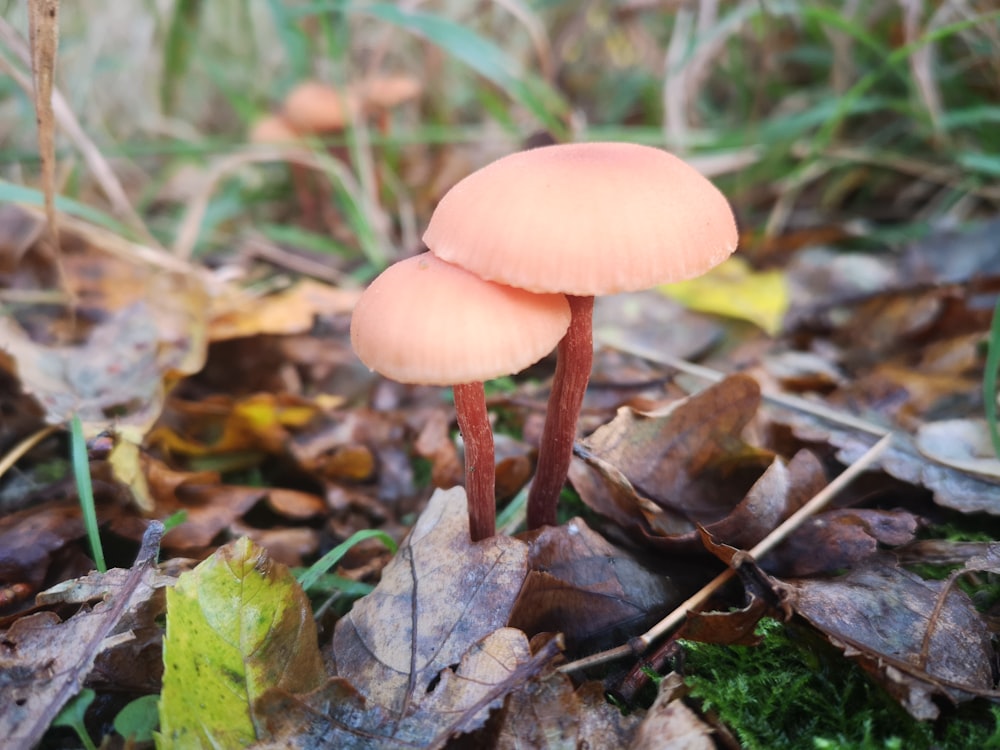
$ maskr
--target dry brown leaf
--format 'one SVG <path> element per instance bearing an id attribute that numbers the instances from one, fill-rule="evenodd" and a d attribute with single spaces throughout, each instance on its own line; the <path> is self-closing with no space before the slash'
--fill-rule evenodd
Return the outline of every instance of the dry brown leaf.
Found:
<path id="1" fill-rule="evenodd" d="M 623 407 L 613 421 L 595 431 L 575 451 L 589 466 L 574 461 L 569 473 L 571 481 L 586 504 L 621 525 L 643 543 L 663 550 L 695 551 L 701 548 L 697 525 L 707 527 L 712 534 L 737 547 L 751 548 L 808 497 L 804 492 L 812 487 L 815 460 L 804 453 L 787 466 L 770 452 L 752 447 L 740 439 L 740 433 L 756 412 L 760 391 L 752 378 L 736 375 L 662 410 L 661 416 L 648 416 Z M 802 485 L 794 488 L 793 479 Z"/>
<path id="2" fill-rule="evenodd" d="M 854 567 L 868 558 L 877 554 L 882 546 L 899 546 L 912 541 L 919 526 L 919 519 L 909 512 L 859 508 L 830 510 L 808 519 L 790 535 L 788 539 L 761 560 L 762 567 L 773 575 L 799 577 L 830 573 Z"/>
<path id="3" fill-rule="evenodd" d="M 991 481 L 1000 480 L 1000 461 L 993 449 L 987 424 L 985 419 L 954 419 L 927 423 L 919 428 L 915 437 L 915 446 L 921 454 L 932 460 L 960 471 Z"/>
<path id="4" fill-rule="evenodd" d="M 431 461 L 431 482 L 437 488 L 455 487 L 464 483 L 464 469 L 454 442 L 450 435 L 451 417 L 443 410 L 434 410 L 428 416 L 414 443 L 414 450 L 422 457 Z"/>
<path id="5" fill-rule="evenodd" d="M 252 507 L 265 498 L 268 490 L 263 488 L 222 485 L 201 485 L 192 483 L 181 485 L 172 500 L 164 498 L 158 500 L 157 510 L 165 516 L 183 510 L 186 515 L 183 522 L 169 531 L 164 537 L 163 546 L 172 550 L 189 554 L 208 547 L 220 532 L 228 528 L 232 522 L 244 516 Z"/>
<path id="6" fill-rule="evenodd" d="M 661 505 L 684 513 L 692 520 L 718 519 L 718 508 L 732 508 L 734 494 L 741 498 L 762 470 L 771 463 L 772 455 L 751 448 L 740 440 L 740 433 L 756 413 L 760 403 L 760 391 L 756 381 L 746 375 L 735 375 L 669 407 L 666 412 L 653 416 L 641 415 L 625 407 L 611 423 L 596 430 L 584 443 L 589 452 L 615 465 L 639 492 Z"/>
<path id="7" fill-rule="evenodd" d="M 272 528 L 262 529 L 250 526 L 236 519 L 228 527 L 233 536 L 246 536 L 259 546 L 266 549 L 269 557 L 274 561 L 290 567 L 303 567 L 307 559 L 314 559 L 320 548 L 319 531 L 308 527 Z"/>
<path id="8" fill-rule="evenodd" d="M 272 690 L 257 703 L 258 713 L 266 717 L 271 739 L 254 745 L 257 750 L 317 750 L 334 747 L 345 750 L 399 747 L 442 748 L 455 736 L 477 730 L 484 724 L 488 712 L 499 708 L 507 695 L 542 672 L 558 652 L 557 642 L 552 640 L 532 657 L 524 633 L 503 627 L 472 646 L 457 664 L 443 670 L 434 684 L 413 694 L 414 701 L 405 716 L 396 715 L 381 706 L 369 704 L 344 678 L 334 678 L 321 688 L 308 696 L 291 696 Z"/>
<path id="9" fill-rule="evenodd" d="M 628 553 L 612 544 L 588 527 L 582 519 L 575 518 L 561 526 L 544 528 L 529 537 L 529 572 L 512 611 L 509 624 L 524 631 L 530 636 L 545 632 L 563 632 L 570 650 L 593 651 L 622 642 L 652 623 L 666 610 L 680 602 L 683 597 L 678 587 L 665 576 L 654 574 Z"/>
<path id="10" fill-rule="evenodd" d="M 263 297 L 256 297 L 246 292 L 233 290 L 227 295 L 213 298 L 208 327 L 209 340 L 216 341 L 266 334 L 283 335 L 307 332 L 312 328 L 317 317 L 350 312 L 360 295 L 360 290 L 338 288 L 310 279 L 303 279 L 283 291 Z"/>
<path id="11" fill-rule="evenodd" d="M 931 490 L 936 504 L 966 513 L 984 512 L 1000 516 L 1000 483 L 959 471 L 949 466 L 928 460 L 920 454 L 909 434 L 896 433 L 893 443 L 879 458 L 877 464 L 886 472 L 896 478 Z M 791 426 L 796 436 L 807 441 L 828 442 L 838 449 L 837 459 L 846 465 L 855 461 L 870 448 L 870 439 L 854 430 L 841 428 L 807 414 L 787 412 L 780 415 L 780 421 Z"/>
<path id="12" fill-rule="evenodd" d="M 19 675 L 18 680 L 0 683 L 0 734 L 11 748 L 30 748 L 38 742 L 64 704 L 81 689 L 97 657 L 107 646 L 106 639 L 117 632 L 127 632 L 133 623 L 129 617 L 154 595 L 156 574 L 155 562 L 162 525 L 154 524 L 145 538 L 138 560 L 129 571 L 108 576 L 107 598 L 92 609 L 83 609 L 63 623 L 55 613 L 44 612 L 23 617 L 0 635 L 5 646 L 0 652 L 0 673 Z"/>
<path id="13" fill-rule="evenodd" d="M 31 508 L 0 517 L 0 583 L 28 583 L 35 589 L 42 584 L 49 570 L 50 556 L 69 542 L 83 536 L 83 524 L 78 503 L 64 503 Z"/>
<path id="14" fill-rule="evenodd" d="M 495 738 L 489 738 L 496 750 L 517 750 L 521 748 L 537 748 L 541 750 L 575 750 L 579 748 L 622 748 L 627 746 L 641 717 L 635 713 L 625 716 L 607 701 L 601 683 L 592 680 L 575 689 L 567 675 L 553 671 L 529 682 L 510 696 L 500 716 L 500 722 Z M 480 744 L 484 746 L 488 743 L 484 737 Z"/>
<path id="15" fill-rule="evenodd" d="M 294 700 L 272 693 L 260 709 L 270 717 L 267 724 L 275 739 L 259 747 L 348 748 L 403 746 L 440 747 L 453 735 L 473 731 L 483 726 L 491 709 L 499 708 L 505 697 L 541 671 L 558 652 L 557 641 L 550 641 L 532 656 L 524 633 L 504 625 L 526 572 L 527 546 L 508 537 L 494 537 L 476 544 L 470 543 L 464 490 L 437 491 L 393 560 L 385 567 L 379 585 L 336 625 L 332 648 L 338 677 L 312 696 Z"/>
<path id="16" fill-rule="evenodd" d="M 931 618 L 945 582 L 925 580 L 883 558 L 873 558 L 868 564 L 836 579 L 786 581 L 779 586 L 788 604 L 849 656 L 862 662 L 914 717 L 921 720 L 937 718 L 939 709 L 931 697 L 942 694 L 957 702 L 978 695 L 997 695 L 993 690 L 991 633 L 987 623 L 962 591 L 951 588 L 936 618 Z M 923 647 L 929 632 L 929 648 L 924 662 Z"/>
<path id="17" fill-rule="evenodd" d="M 468 520 L 464 490 L 437 491 L 393 561 L 383 570 L 381 581 L 373 592 L 358 602 L 349 614 L 339 622 L 332 640 L 337 673 L 347 677 L 369 701 L 401 715 L 443 669 L 458 662 L 471 646 L 507 623 L 510 611 L 527 571 L 527 546 L 509 537 L 496 536 L 475 545 L 468 540 Z"/>
<path id="18" fill-rule="evenodd" d="M 683 689 L 683 678 L 675 673 L 670 673 L 661 680 L 655 702 L 648 710 L 630 745 L 628 750 L 713 750 L 716 746 L 711 737 L 714 731 L 680 700 Z"/>

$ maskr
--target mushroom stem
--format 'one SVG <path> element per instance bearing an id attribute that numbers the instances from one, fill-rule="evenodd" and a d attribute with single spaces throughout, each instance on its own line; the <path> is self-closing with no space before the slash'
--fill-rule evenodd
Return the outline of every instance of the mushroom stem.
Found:
<path id="1" fill-rule="evenodd" d="M 482 381 L 453 386 L 457 420 L 464 441 L 466 482 L 471 540 L 475 542 L 495 535 L 495 477 L 494 440 L 487 412 L 484 388 Z"/>
<path id="2" fill-rule="evenodd" d="M 592 321 L 594 296 L 567 296 L 572 316 L 568 330 L 558 345 L 556 367 L 540 446 L 537 470 L 529 492 L 527 507 L 527 523 L 529 529 L 556 524 L 558 499 L 568 474 L 579 415 L 590 375 L 593 360 Z"/>

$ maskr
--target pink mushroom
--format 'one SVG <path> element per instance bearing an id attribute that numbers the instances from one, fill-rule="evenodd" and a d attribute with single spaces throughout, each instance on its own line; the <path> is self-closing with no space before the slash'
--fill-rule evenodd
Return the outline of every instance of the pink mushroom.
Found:
<path id="1" fill-rule="evenodd" d="M 490 282 L 427 253 L 394 264 L 375 279 L 358 301 L 351 322 L 351 341 L 356 354 L 368 367 L 401 383 L 453 386 L 457 419 L 465 445 L 465 469 L 472 540 L 477 541 L 495 534 L 495 471 L 493 438 L 486 407 L 483 381 L 520 371 L 552 351 L 571 323 L 569 306 L 563 294 L 538 294 Z"/>
<path id="2" fill-rule="evenodd" d="M 538 468 L 529 494 L 527 515 L 529 529 L 556 522 L 557 499 L 568 474 L 577 422 L 592 364 L 592 312 L 594 295 L 631 291 L 698 276 L 727 258 L 736 249 L 738 234 L 732 210 L 721 192 L 691 166 L 663 150 L 629 143 L 584 143 L 549 146 L 508 155 L 465 177 L 442 198 L 430 221 L 423 240 L 435 255 L 485 279 L 533 291 L 566 293 L 572 312 L 572 322 L 558 349 L 558 360 L 540 449 Z"/>

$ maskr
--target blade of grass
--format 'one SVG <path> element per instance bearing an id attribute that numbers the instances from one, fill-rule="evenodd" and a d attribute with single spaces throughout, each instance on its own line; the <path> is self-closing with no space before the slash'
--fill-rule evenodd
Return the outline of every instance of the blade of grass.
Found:
<path id="1" fill-rule="evenodd" d="M 102 573 L 107 571 L 98 525 L 86 443 L 80 418 L 75 414 L 70 421 L 71 449 L 71 457 L 85 528 L 97 570 Z"/>
<path id="2" fill-rule="evenodd" d="M 298 576 L 298 580 L 303 589 L 308 590 L 312 587 L 339 562 L 348 551 L 357 544 L 368 539 L 377 538 L 394 554 L 397 550 L 397 544 L 389 535 L 379 530 L 370 529 L 357 531 L 348 539 L 328 552 Z"/>
<path id="3" fill-rule="evenodd" d="M 422 37 L 506 92 L 509 97 L 523 106 L 547 129 L 559 139 L 566 138 L 566 127 L 560 118 L 568 109 L 567 104 L 558 92 L 540 78 L 522 71 L 517 63 L 499 46 L 466 26 L 437 14 L 405 8 L 393 4 L 377 3 L 315 3 L 298 8 L 293 12 L 300 16 L 328 12 L 342 8 L 352 13 L 364 15 L 405 30 L 412 34 Z"/>
<path id="4" fill-rule="evenodd" d="M 128 237 L 131 233 L 127 227 L 113 218 L 95 208 L 62 196 L 55 196 L 55 207 L 60 211 L 81 218 L 115 232 Z M 35 206 L 40 208 L 44 207 L 44 197 L 42 193 L 35 189 L 11 183 L 0 179 L 0 203 L 17 203 Z"/>
<path id="5" fill-rule="evenodd" d="M 829 145 L 845 119 L 851 113 L 858 100 L 884 76 L 895 71 L 899 66 L 903 65 L 914 52 L 926 46 L 946 39 L 968 29 L 1000 19 L 1000 10 L 978 15 L 931 30 L 913 41 L 896 49 L 885 58 L 883 64 L 863 77 L 839 99 L 839 105 L 836 112 L 819 132 L 811 144 L 815 153 L 819 153 Z M 849 31 L 850 27 L 843 27 Z"/>
<path id="6" fill-rule="evenodd" d="M 290 82 L 303 80 L 310 74 L 310 48 L 309 39 L 297 22 L 298 16 L 292 14 L 288 4 L 282 0 L 267 0 L 267 5 L 274 22 L 274 27 L 281 41 L 290 74 Z"/>
<path id="7" fill-rule="evenodd" d="M 160 105 L 164 113 L 168 114 L 172 112 L 177 90 L 187 71 L 192 54 L 192 49 L 197 37 L 204 4 L 201 0 L 176 0 L 167 32 L 164 47 L 163 75 L 160 88 Z"/>
<path id="8" fill-rule="evenodd" d="M 998 301 L 993 314 L 988 342 L 988 346 L 983 385 L 984 408 L 993 448 L 998 458 L 1000 458 L 1000 426 L 998 426 L 997 389 L 998 370 L 1000 370 L 1000 299 Z"/>

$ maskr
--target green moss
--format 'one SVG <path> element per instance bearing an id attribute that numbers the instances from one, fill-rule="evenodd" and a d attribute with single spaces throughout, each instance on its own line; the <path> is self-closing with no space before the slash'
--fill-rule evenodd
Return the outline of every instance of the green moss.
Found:
<path id="1" fill-rule="evenodd" d="M 693 698 L 699 701 L 703 709 L 715 713 L 748 750 L 773 750 L 810 748 L 866 750 L 900 748 L 904 750 L 986 748 L 1000 747 L 1000 708 L 971 705 L 935 724 L 917 722 L 856 666 L 810 631 L 764 619 L 757 630 L 764 640 L 758 647 L 723 646 L 685 642 L 684 673 Z"/>

